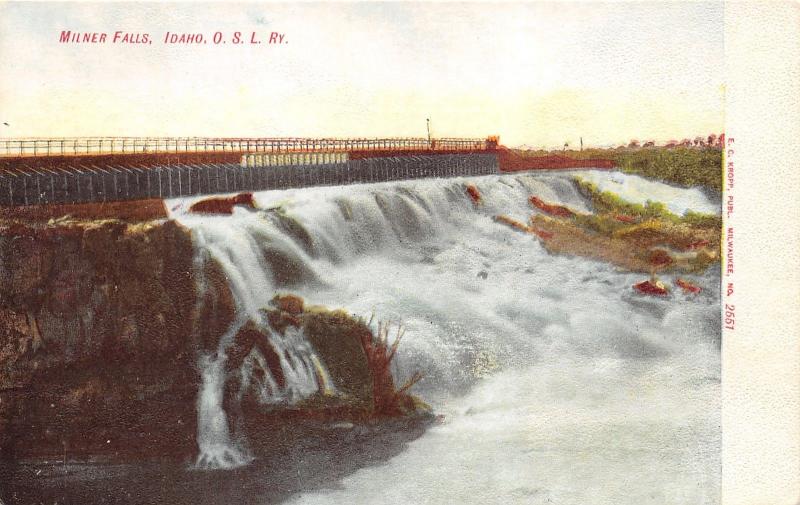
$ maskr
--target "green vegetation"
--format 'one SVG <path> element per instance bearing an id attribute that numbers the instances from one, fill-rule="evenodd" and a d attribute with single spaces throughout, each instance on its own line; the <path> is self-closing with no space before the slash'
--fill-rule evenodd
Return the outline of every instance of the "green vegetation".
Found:
<path id="1" fill-rule="evenodd" d="M 702 272 L 710 265 L 719 261 L 721 217 L 717 215 L 687 211 L 682 217 L 672 213 L 663 203 L 649 201 L 644 204 L 631 203 L 608 191 L 600 191 L 596 185 L 575 176 L 573 181 L 580 192 L 592 202 L 594 212 L 590 214 L 576 213 L 568 217 L 552 216 L 537 214 L 531 217 L 531 225 L 547 250 L 554 253 L 570 254 L 595 258 L 633 271 L 648 272 L 671 270 L 690 272 Z M 521 226 L 510 223 L 513 227 L 521 229 Z"/>
<path id="2" fill-rule="evenodd" d="M 688 187 L 701 185 L 720 193 L 722 186 L 722 150 L 711 148 L 702 149 L 681 147 L 668 149 L 662 148 L 650 148 L 630 150 L 621 150 L 616 153 L 615 161 L 623 172 L 636 174 L 669 182 Z"/>
<path id="3" fill-rule="evenodd" d="M 687 210 L 682 217 L 669 211 L 664 203 L 648 201 L 643 205 L 627 202 L 614 193 L 606 191 L 600 191 L 596 185 L 579 177 L 572 178 L 579 191 L 585 196 L 590 199 L 596 212 L 600 214 L 614 214 L 623 215 L 634 218 L 638 221 L 652 219 L 666 222 L 672 224 L 685 224 L 695 228 L 721 228 L 721 217 L 714 214 L 706 214 Z M 597 215 L 581 216 L 587 224 L 594 228 L 591 224 L 597 222 L 602 216 Z M 619 226 L 615 225 L 612 231 L 625 224 L 619 221 Z"/>
<path id="4" fill-rule="evenodd" d="M 596 158 L 613 160 L 622 171 L 686 187 L 701 185 L 720 194 L 722 186 L 722 152 L 719 148 L 661 147 L 642 148 L 586 149 L 582 151 L 566 150 L 561 152 L 533 151 L 519 151 L 519 155 L 535 157 L 556 154 L 577 159 L 585 159 Z"/>
<path id="5" fill-rule="evenodd" d="M 544 233 L 549 237 L 542 240 L 543 247 L 550 252 L 558 254 L 568 254 L 598 259 L 631 271 L 648 272 L 670 270 L 697 273 L 702 272 L 711 265 L 719 261 L 719 231 L 710 228 L 698 229 L 683 225 L 670 225 L 658 220 L 649 220 L 635 225 L 620 223 L 607 214 L 598 216 L 577 215 L 574 219 L 556 218 L 537 213 L 531 219 L 531 223 L 540 233 Z"/>

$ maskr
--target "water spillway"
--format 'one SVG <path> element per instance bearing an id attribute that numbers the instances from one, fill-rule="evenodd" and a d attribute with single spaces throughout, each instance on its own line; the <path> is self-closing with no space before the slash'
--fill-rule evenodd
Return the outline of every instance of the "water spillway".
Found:
<path id="1" fill-rule="evenodd" d="M 524 221 L 534 211 L 527 202 L 530 195 L 580 211 L 591 212 L 591 204 L 569 179 L 575 174 L 543 173 L 366 184 L 349 187 L 294 189 L 255 193 L 259 210 L 236 208 L 231 216 L 204 216 L 187 214 L 192 198 L 168 201 L 174 217 L 193 231 L 196 250 L 227 261 L 226 271 L 248 312 L 279 291 L 290 291 L 318 303 L 402 323 L 407 330 L 393 372 L 401 381 L 419 370 L 426 376 L 414 389 L 446 419 L 383 466 L 365 468 L 344 479 L 336 490 L 296 494 L 291 502 L 316 503 L 460 501 L 487 503 L 640 503 L 644 502 L 715 503 L 718 498 L 719 454 L 719 274 L 713 270 L 689 277 L 704 290 L 696 298 L 677 294 L 662 300 L 634 295 L 630 287 L 642 277 L 593 260 L 547 253 L 535 237 L 510 230 L 492 220 L 499 213 Z M 706 211 L 716 206 L 701 193 L 664 186 L 658 191 L 679 193 L 684 210 Z M 464 193 L 466 184 L 475 184 L 484 199 L 476 207 Z M 620 178 L 620 173 L 580 172 L 583 177 Z M 308 342 L 298 334 L 290 345 L 302 348 Z M 639 182 L 629 191 L 647 191 L 653 188 Z"/>

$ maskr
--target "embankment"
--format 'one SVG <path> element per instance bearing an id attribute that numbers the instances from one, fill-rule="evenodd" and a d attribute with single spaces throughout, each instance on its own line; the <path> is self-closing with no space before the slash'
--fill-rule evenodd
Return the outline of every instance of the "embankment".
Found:
<path id="1" fill-rule="evenodd" d="M 578 159 L 571 157 L 548 153 L 540 156 L 526 156 L 517 151 L 506 148 L 499 148 L 498 153 L 499 167 L 502 172 L 510 172 L 534 170 L 559 170 L 584 168 L 607 169 L 612 169 L 618 165 L 614 160 L 606 158 L 594 158 Z"/>
<path id="2" fill-rule="evenodd" d="M 63 220 L 48 224 L 6 222 L 0 228 L 0 457 L 6 463 L 28 458 L 71 460 L 88 458 L 125 461 L 163 457 L 188 461 L 197 456 L 202 412 L 203 356 L 214 356 L 222 336 L 235 325 L 237 306 L 225 275 L 213 258 L 197 259 L 190 230 L 171 220 L 133 224 L 114 220 L 100 221 Z M 222 360 L 225 375 L 219 386 L 233 434 L 261 442 L 284 436 L 299 419 L 360 421 L 422 412 L 425 408 L 402 390 L 395 389 L 386 359 L 389 350 L 366 323 L 341 312 L 278 301 L 262 310 L 266 324 L 252 321 L 238 328 Z M 302 332 L 322 362 L 316 371 L 329 374 L 331 384 L 297 402 L 278 402 L 265 408 L 256 388 L 241 383 L 274 376 L 277 388 L 291 381 L 294 368 L 284 366 L 288 352 L 274 347 L 273 342 L 290 342 Z"/>
<path id="3" fill-rule="evenodd" d="M 162 199 L 144 199 L 132 201 L 115 201 L 107 202 L 50 204 L 7 207 L 3 207 L 1 213 L 3 219 L 8 220 L 30 222 L 45 222 L 51 219 L 62 219 L 66 216 L 73 219 L 88 219 L 92 220 L 105 219 L 123 220 L 130 222 L 140 222 L 167 218 L 167 210 Z"/>
<path id="4" fill-rule="evenodd" d="M 4 459 L 28 456 L 147 453 L 189 449 L 194 445 L 196 380 L 194 357 L 199 342 L 192 330 L 195 296 L 191 237 L 185 229 L 171 221 L 133 225 L 117 221 L 72 221 L 54 225 L 6 225 L 0 231 L 0 436 Z"/>

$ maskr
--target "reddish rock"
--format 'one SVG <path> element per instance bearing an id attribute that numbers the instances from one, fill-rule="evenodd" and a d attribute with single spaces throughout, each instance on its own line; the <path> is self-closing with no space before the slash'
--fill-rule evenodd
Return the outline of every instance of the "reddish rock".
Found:
<path id="1" fill-rule="evenodd" d="M 200 200 L 192 204 L 189 209 L 189 212 L 194 213 L 219 214 L 231 214 L 234 206 L 239 205 L 245 206 L 249 208 L 255 208 L 255 201 L 252 193 L 247 192 L 238 194 L 230 197 L 216 197 Z"/>
<path id="2" fill-rule="evenodd" d="M 517 230 L 525 232 L 531 232 L 530 228 L 525 224 L 521 222 L 509 217 L 505 215 L 498 215 L 493 218 L 495 222 L 499 222 Z"/>
<path id="3" fill-rule="evenodd" d="M 678 278 L 675 282 L 676 285 L 682 288 L 685 293 L 689 293 L 696 294 L 701 292 L 702 288 L 688 281 Z"/>
<path id="4" fill-rule="evenodd" d="M 304 312 L 304 299 L 298 296 L 289 294 L 287 295 L 277 295 L 271 300 L 272 305 L 283 311 L 293 315 L 298 315 Z"/>
<path id="5" fill-rule="evenodd" d="M 550 215 L 561 217 L 574 217 L 576 213 L 567 207 L 548 203 L 535 196 L 531 196 L 529 199 L 530 203 L 535 207 Z"/>
<path id="6" fill-rule="evenodd" d="M 540 238 L 544 240 L 546 240 L 550 239 L 554 237 L 554 233 L 546 231 L 538 228 L 530 227 L 531 231 Z"/>
<path id="7" fill-rule="evenodd" d="M 506 225 L 514 229 L 527 233 L 533 234 L 543 240 L 547 240 L 554 237 L 553 233 L 533 226 L 529 226 L 519 221 L 504 215 L 499 215 L 494 217 L 495 221 Z"/>
<path id="8" fill-rule="evenodd" d="M 626 223 L 629 224 L 634 224 L 638 221 L 635 217 L 623 214 L 615 214 L 614 219 L 620 222 Z"/>
<path id="9" fill-rule="evenodd" d="M 665 296 L 669 293 L 666 287 L 662 283 L 658 281 L 647 280 L 642 282 L 638 283 L 633 286 L 634 289 L 643 294 L 651 295 L 656 296 Z"/>
<path id="10" fill-rule="evenodd" d="M 479 205 L 482 204 L 482 196 L 477 187 L 473 184 L 468 184 L 465 191 L 475 205 Z"/>

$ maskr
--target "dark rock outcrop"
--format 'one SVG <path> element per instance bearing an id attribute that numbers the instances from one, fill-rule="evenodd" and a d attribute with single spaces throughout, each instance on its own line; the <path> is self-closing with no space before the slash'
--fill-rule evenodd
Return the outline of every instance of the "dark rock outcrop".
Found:
<path id="1" fill-rule="evenodd" d="M 429 407 L 415 397 L 406 392 L 413 382 L 400 389 L 396 388 L 389 366 L 397 346 L 389 344 L 381 330 L 376 333 L 362 320 L 354 317 L 341 310 L 331 310 L 318 306 L 305 306 L 303 299 L 293 295 L 281 295 L 272 300 L 272 307 L 263 308 L 269 329 L 254 321 L 247 321 L 237 333 L 232 344 L 227 350 L 225 400 L 225 411 L 233 417 L 231 424 L 237 430 L 244 430 L 246 439 L 254 441 L 256 445 L 271 447 L 293 440 L 303 432 L 293 433 L 294 427 L 311 422 L 324 424 L 338 422 L 371 423 L 378 419 L 406 417 L 425 419 L 430 417 Z M 271 347 L 267 334 L 269 330 L 284 333 L 291 327 L 301 330 L 323 363 L 333 387 L 296 403 L 267 406 L 245 392 L 240 391 L 241 381 L 240 367 L 247 356 L 255 349 L 265 358 L 270 371 L 252 370 L 257 374 L 270 373 L 281 389 L 285 384 L 277 351 Z M 322 376 L 317 375 L 318 383 L 323 383 Z"/>
<path id="2" fill-rule="evenodd" d="M 51 225 L 16 225 L 0 228 L 0 445 L 4 459 L 32 456 L 114 454 L 192 453 L 195 449 L 196 352 L 198 344 L 193 331 L 197 296 L 192 261 L 192 245 L 189 231 L 172 221 L 132 225 L 117 221 L 74 221 Z"/>
<path id="3" fill-rule="evenodd" d="M 200 379 L 198 358 L 219 352 L 220 339 L 234 324 L 237 308 L 222 267 L 212 258 L 196 255 L 189 231 L 171 220 L 133 224 L 117 221 L 63 221 L 57 223 L 0 225 L 0 463 L 29 458 L 63 459 L 102 458 L 126 461 L 159 457 L 189 460 L 197 455 L 197 402 Z M 380 331 L 375 334 L 365 322 L 342 312 L 308 305 L 300 297 L 282 294 L 264 309 L 264 322 L 249 321 L 239 328 L 226 350 L 226 376 L 223 406 L 235 436 L 239 430 L 265 447 L 288 443 L 298 423 L 371 422 L 378 418 L 426 415 L 426 406 L 406 392 L 410 384 L 397 389 L 388 366 L 396 349 Z M 316 371 L 319 384 L 326 368 L 331 387 L 299 402 L 267 405 L 241 391 L 242 364 L 254 348 L 264 358 L 262 362 L 280 389 L 287 383 L 280 366 L 282 357 L 270 344 L 268 332 L 285 333 L 291 326 L 302 332 L 321 360 Z"/>

